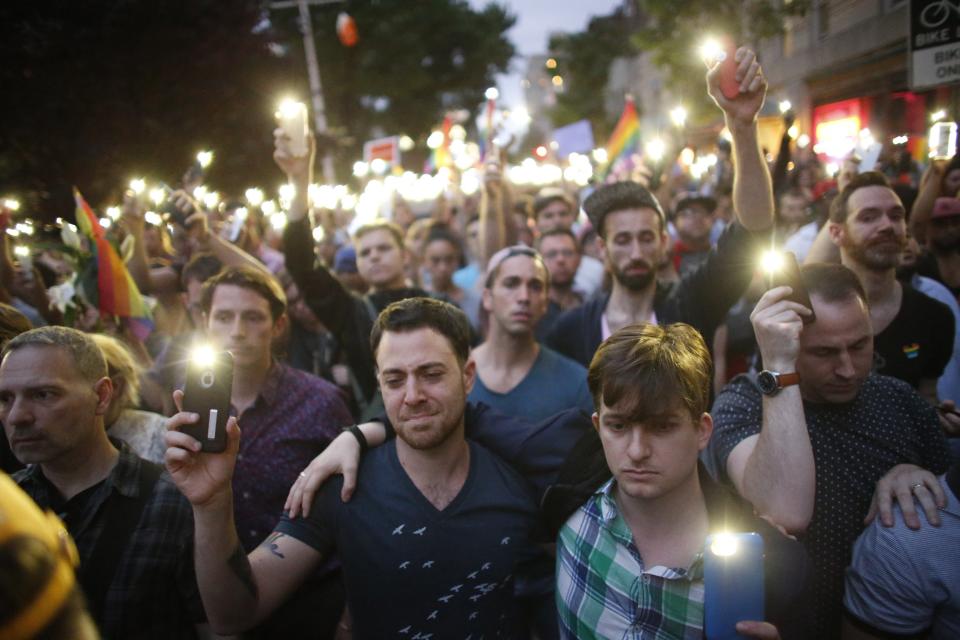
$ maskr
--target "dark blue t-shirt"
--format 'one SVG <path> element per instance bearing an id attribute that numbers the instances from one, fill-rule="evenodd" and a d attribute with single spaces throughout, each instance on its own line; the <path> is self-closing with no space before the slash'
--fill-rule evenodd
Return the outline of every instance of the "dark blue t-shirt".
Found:
<path id="1" fill-rule="evenodd" d="M 355 639 L 395 637 L 424 640 L 457 637 L 508 637 L 514 628 L 513 579 L 517 566 L 528 559 L 537 506 L 529 486 L 516 472 L 482 446 L 470 442 L 470 468 L 462 490 L 443 511 L 438 511 L 415 486 L 398 461 L 395 439 L 370 451 L 361 462 L 356 491 L 350 502 L 341 502 L 342 477 L 331 478 L 319 491 L 308 518 L 282 519 L 276 530 L 297 539 L 326 555 L 335 549 L 342 562 Z"/>

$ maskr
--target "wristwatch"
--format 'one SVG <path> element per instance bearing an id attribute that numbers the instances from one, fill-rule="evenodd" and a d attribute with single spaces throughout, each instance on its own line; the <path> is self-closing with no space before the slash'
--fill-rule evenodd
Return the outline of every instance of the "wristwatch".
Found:
<path id="1" fill-rule="evenodd" d="M 757 377 L 757 383 L 760 390 L 764 395 L 773 396 L 785 387 L 800 383 L 799 373 L 782 373 L 766 370 L 762 370 Z"/>

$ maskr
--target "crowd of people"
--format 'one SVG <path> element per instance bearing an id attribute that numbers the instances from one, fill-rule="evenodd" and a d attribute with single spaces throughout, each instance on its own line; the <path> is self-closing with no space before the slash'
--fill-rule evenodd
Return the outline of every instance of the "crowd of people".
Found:
<path id="1" fill-rule="evenodd" d="M 853 157 L 833 179 L 809 149 L 794 149 L 786 131 L 775 158 L 760 147 L 757 124 L 767 85 L 753 51 L 737 51 L 737 97 L 721 92 L 718 65 L 707 72 L 707 89 L 730 133 L 711 172 L 695 177 L 680 163 L 574 191 L 567 184 L 532 190 L 509 184 L 498 157 L 487 157 L 478 194 L 448 193 L 421 217 L 398 200 L 390 217 L 352 226 L 349 212 L 311 207 L 315 144 L 298 157 L 283 129 L 276 130 L 274 161 L 293 189 L 282 233 L 258 209 L 234 203 L 208 208 L 191 196 L 191 177 L 169 197 L 170 224 L 150 222 L 144 195 L 129 191 L 111 233 L 139 290 L 155 301 L 149 337 L 89 306 L 65 312 L 55 288 L 78 277 L 63 250 L 37 243 L 25 257 L 0 232 L 0 417 L 6 433 L 1 463 L 20 490 L 0 476 L 0 638 L 538 638 L 701 638 L 717 586 L 704 581 L 711 533 L 755 533 L 763 543 L 763 615 L 733 622 L 742 638 L 960 638 L 960 292 L 960 160 L 932 161 L 923 173 L 899 151 L 861 174 Z M 207 419 L 183 407 L 190 351 L 201 343 L 232 354 L 233 367 L 225 452 L 207 452 L 186 429 Z M 799 278 L 784 285 L 759 259 L 771 246 L 792 252 L 802 264 Z"/>

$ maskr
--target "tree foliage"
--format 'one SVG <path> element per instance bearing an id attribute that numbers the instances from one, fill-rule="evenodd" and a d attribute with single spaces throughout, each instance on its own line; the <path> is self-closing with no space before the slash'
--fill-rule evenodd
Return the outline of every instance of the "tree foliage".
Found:
<path id="1" fill-rule="evenodd" d="M 449 109 L 476 109 L 484 101 L 484 90 L 495 83 L 495 74 L 506 71 L 515 49 L 505 35 L 516 19 L 494 3 L 477 12 L 463 0 L 351 0 L 348 5 L 333 3 L 312 8 L 313 27 L 330 128 L 348 137 L 340 140 L 342 160 L 358 157 L 363 141 L 377 135 L 407 134 L 421 143 Z M 303 70 L 303 50 L 296 22 L 297 12 L 273 12 L 276 35 L 284 34 L 290 65 Z M 335 33 L 337 13 L 347 10 L 356 21 L 360 42 L 353 48 L 343 48 Z M 298 91 L 306 98 L 309 92 L 304 70 Z"/>
<path id="2" fill-rule="evenodd" d="M 608 131 L 613 127 L 604 109 L 604 91 L 608 80 L 610 64 L 618 57 L 633 55 L 637 52 L 631 41 L 632 22 L 619 9 L 610 15 L 592 18 L 584 32 L 557 34 L 550 39 L 550 55 L 559 62 L 556 72 L 564 78 L 566 90 L 558 94 L 556 106 L 551 113 L 554 124 L 559 127 L 587 117 L 597 132 Z"/>
<path id="3" fill-rule="evenodd" d="M 756 45 L 765 40 L 783 33 L 785 21 L 789 16 L 802 16 L 810 6 L 810 0 L 686 0 L 682 3 L 671 0 L 636 0 L 642 24 L 632 39 L 638 49 L 652 54 L 654 64 L 667 70 L 668 83 L 683 98 L 697 98 L 703 95 L 703 63 L 698 54 L 698 46 L 708 36 L 728 35 L 735 43 Z M 692 104 L 704 103 L 702 100 L 691 100 Z"/>
<path id="4" fill-rule="evenodd" d="M 135 174 L 175 182 L 200 148 L 213 148 L 217 154 L 209 176 L 212 186 L 235 194 L 251 184 L 265 184 L 279 175 L 271 160 L 274 113 L 279 97 L 294 92 L 306 100 L 309 94 L 296 10 L 267 10 L 268 0 L 46 0 L 42 2 L 6 2 L 0 9 L 6 37 L 0 42 L 3 124 L 0 128 L 0 192 L 26 196 L 29 208 L 53 217 L 70 211 L 69 186 L 75 183 L 95 206 L 118 201 L 120 188 Z M 476 12 L 462 0 L 353 0 L 311 8 L 329 121 L 354 144 L 339 151 L 344 164 L 356 157 L 361 143 L 376 131 L 423 136 L 448 108 L 476 108 L 497 72 L 505 70 L 514 50 L 504 35 L 515 19 L 494 4 Z M 361 40 L 355 48 L 343 48 L 335 34 L 336 13 L 347 10 L 356 18 Z"/>

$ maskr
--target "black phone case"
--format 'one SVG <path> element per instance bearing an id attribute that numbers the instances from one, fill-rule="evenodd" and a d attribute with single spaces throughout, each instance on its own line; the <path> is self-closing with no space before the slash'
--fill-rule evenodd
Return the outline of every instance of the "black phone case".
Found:
<path id="1" fill-rule="evenodd" d="M 227 351 L 217 353 L 212 365 L 207 367 L 188 360 L 183 402 L 184 411 L 197 413 L 200 417 L 196 423 L 182 427 L 182 431 L 200 441 L 204 452 L 218 453 L 226 450 L 226 425 L 229 415 L 232 386 L 233 358 Z"/>

